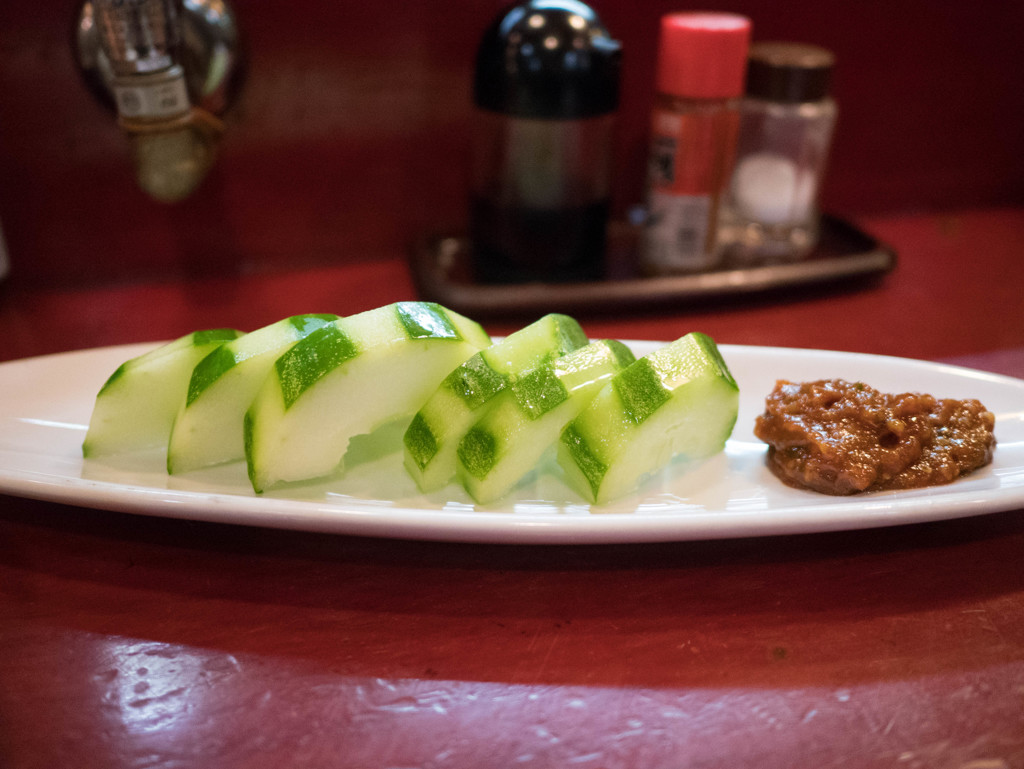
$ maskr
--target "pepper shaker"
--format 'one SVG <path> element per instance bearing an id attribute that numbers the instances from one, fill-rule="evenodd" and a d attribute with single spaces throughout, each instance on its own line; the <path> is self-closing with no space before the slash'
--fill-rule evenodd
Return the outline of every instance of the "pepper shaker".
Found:
<path id="1" fill-rule="evenodd" d="M 534 280 L 560 282 L 597 279 L 603 276 L 607 224 L 610 210 L 612 135 L 619 94 L 620 44 L 611 38 L 594 10 L 575 0 L 531 0 L 500 13 L 483 37 L 477 55 L 474 85 L 475 121 L 470 211 L 470 230 L 475 278 L 484 283 L 514 283 Z"/>

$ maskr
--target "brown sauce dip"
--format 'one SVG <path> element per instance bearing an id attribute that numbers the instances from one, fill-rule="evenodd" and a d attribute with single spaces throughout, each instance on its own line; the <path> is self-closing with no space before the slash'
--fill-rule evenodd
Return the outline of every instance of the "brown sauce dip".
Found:
<path id="1" fill-rule="evenodd" d="M 787 484 L 833 495 L 845 495 L 874 490 L 916 488 L 949 483 L 991 462 L 995 446 L 994 417 L 978 400 L 938 399 L 930 395 L 913 393 L 885 394 L 859 382 L 832 379 L 801 383 L 780 380 L 766 399 L 765 412 L 756 419 L 755 435 L 769 445 L 767 460 L 770 469 Z"/>

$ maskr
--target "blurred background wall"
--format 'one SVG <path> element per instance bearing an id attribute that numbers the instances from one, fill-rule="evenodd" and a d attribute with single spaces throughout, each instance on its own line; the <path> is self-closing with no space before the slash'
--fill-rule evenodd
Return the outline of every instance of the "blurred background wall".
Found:
<path id="1" fill-rule="evenodd" d="M 121 281 L 193 273 L 274 270 L 330 262 L 380 260 L 404 252 L 424 232 L 461 227 L 466 217 L 466 167 L 473 57 L 480 33 L 505 3 L 488 0 L 399 0 L 371 3 L 348 0 L 234 0 L 248 52 L 248 75 L 239 101 L 227 118 L 228 128 L 215 169 L 198 193 L 183 203 L 168 206 L 148 200 L 134 183 L 125 143 L 111 115 L 95 102 L 82 83 L 72 55 L 71 30 L 78 6 L 71 0 L 6 3 L 0 27 L 0 218 L 12 264 L 12 284 Z M 756 40 L 782 39 L 817 43 L 837 54 L 835 89 L 840 115 L 824 196 L 824 208 L 843 216 L 1019 205 L 1024 203 L 1024 4 L 1016 0 L 863 0 L 831 3 L 818 0 L 738 0 L 717 8 L 750 15 Z M 618 126 L 615 205 L 619 212 L 642 200 L 658 19 L 663 13 L 695 7 L 652 0 L 594 0 L 593 4 L 624 51 L 621 107 Z"/>

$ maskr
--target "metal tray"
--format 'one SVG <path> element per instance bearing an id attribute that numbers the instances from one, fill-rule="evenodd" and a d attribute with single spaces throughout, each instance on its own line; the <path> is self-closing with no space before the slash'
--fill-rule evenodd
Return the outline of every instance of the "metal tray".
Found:
<path id="1" fill-rule="evenodd" d="M 606 280 L 572 283 L 531 282 L 510 284 L 484 284 L 473 281 L 471 266 L 471 242 L 461 235 L 439 235 L 423 239 L 412 251 L 411 274 L 420 296 L 474 317 L 559 311 L 569 313 L 645 310 L 669 306 L 682 307 L 702 301 L 767 293 L 791 288 L 827 284 L 853 284 L 890 272 L 896 265 L 896 252 L 846 221 L 830 216 L 823 216 L 820 241 L 815 251 L 801 261 L 757 266 L 728 266 L 710 272 L 673 276 L 644 277 L 637 274 L 635 257 L 639 236 L 638 228 L 616 221 L 609 230 Z"/>

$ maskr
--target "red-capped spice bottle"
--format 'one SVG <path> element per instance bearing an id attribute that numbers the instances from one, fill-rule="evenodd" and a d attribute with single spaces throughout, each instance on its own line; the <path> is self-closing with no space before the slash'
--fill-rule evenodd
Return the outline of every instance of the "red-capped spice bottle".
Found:
<path id="1" fill-rule="evenodd" d="M 731 176 L 739 125 L 739 108 L 744 85 L 751 30 L 751 20 L 738 14 L 710 12 L 683 12 L 664 15 L 661 22 L 648 175 L 648 210 L 641 256 L 641 269 L 649 275 L 704 271 L 715 267 L 721 256 L 717 235 L 718 212 Z"/>

